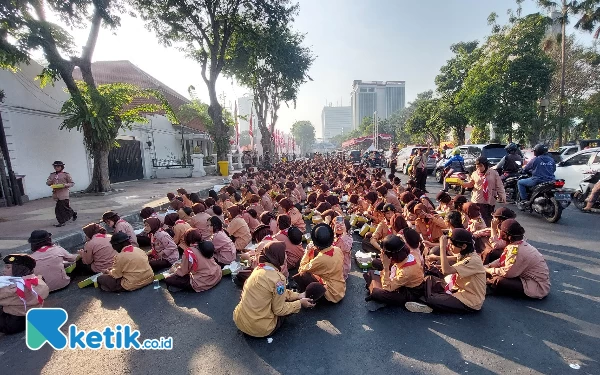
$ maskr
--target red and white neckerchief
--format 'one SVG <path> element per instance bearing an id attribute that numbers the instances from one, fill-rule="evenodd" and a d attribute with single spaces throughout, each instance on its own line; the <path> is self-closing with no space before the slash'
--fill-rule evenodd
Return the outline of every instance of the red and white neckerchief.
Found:
<path id="1" fill-rule="evenodd" d="M 183 224 L 187 223 L 183 220 L 177 220 L 174 225 Z"/>
<path id="2" fill-rule="evenodd" d="M 95 235 L 94 233 L 93 238 L 106 238 L 106 234 L 98 233 L 96 234 Z"/>
<path id="3" fill-rule="evenodd" d="M 274 240 L 274 239 L 272 235 L 268 235 L 262 238 L 264 239 L 260 242 L 272 241 Z"/>
<path id="4" fill-rule="evenodd" d="M 415 257 L 411 254 L 409 254 L 404 263 L 400 265 L 400 268 L 404 268 L 417 264 Z M 398 264 L 393 264 L 390 269 L 390 273 L 391 275 L 395 275 L 397 271 L 398 267 Z"/>
<path id="5" fill-rule="evenodd" d="M 41 253 L 45 252 L 49 249 L 53 247 L 54 246 L 45 246 L 41 247 L 41 248 L 37 250 L 37 252 L 41 252 Z"/>
<path id="6" fill-rule="evenodd" d="M 122 250 L 122 252 L 133 252 L 134 247 L 131 245 L 129 245 L 125 247 Z"/>
<path id="7" fill-rule="evenodd" d="M 432 237 L 431 239 L 432 233 L 432 229 L 433 229 L 431 225 L 426 223 L 426 236 L 428 241 L 431 241 Z"/>
<path id="8" fill-rule="evenodd" d="M 44 301 L 42 297 L 33 289 L 33 286 L 37 286 L 39 283 L 39 279 L 36 277 L 26 278 L 28 279 L 20 278 L 13 278 L 11 281 L 15 284 L 16 288 L 16 293 L 19 298 L 23 303 L 26 311 L 27 307 L 25 296 L 25 291 L 28 290 L 36 296 L 38 301 L 41 306 L 43 306 Z"/>
<path id="9" fill-rule="evenodd" d="M 272 267 L 263 263 L 259 263 L 257 267 L 257 269 L 274 270 L 276 269 Z"/>
<path id="10" fill-rule="evenodd" d="M 456 285 L 456 281 L 458 276 L 457 272 L 453 274 L 447 275 L 444 279 L 446 283 L 446 285 L 444 289 L 447 294 L 452 294 L 452 291 L 455 285 Z"/>
<path id="11" fill-rule="evenodd" d="M 479 173 L 482 183 L 481 188 L 481 192 L 482 190 L 484 198 L 487 202 L 489 198 L 489 194 L 488 183 L 486 173 Z"/>
<path id="12" fill-rule="evenodd" d="M 523 241 L 522 240 L 520 241 L 514 242 L 513 244 L 509 245 L 506 246 L 500 258 L 500 267 L 504 267 L 505 265 L 506 258 L 510 247 L 511 252 L 513 248 L 513 245 L 518 247 Z"/>
<path id="13" fill-rule="evenodd" d="M 185 250 L 185 252 L 184 256 L 186 256 L 191 267 L 193 272 L 196 272 L 198 268 L 198 260 L 195 254 L 191 248 L 189 248 Z M 195 246 L 198 244 L 194 244 L 191 246 Z"/>
<path id="14" fill-rule="evenodd" d="M 278 234 L 282 234 L 286 236 L 287 238 L 288 236 L 288 229 L 286 229 L 279 231 Z"/>

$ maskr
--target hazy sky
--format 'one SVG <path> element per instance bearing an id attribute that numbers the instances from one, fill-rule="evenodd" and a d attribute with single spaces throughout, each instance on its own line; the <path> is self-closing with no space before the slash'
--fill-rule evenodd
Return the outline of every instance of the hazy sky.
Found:
<path id="1" fill-rule="evenodd" d="M 419 92 L 435 88 L 434 79 L 440 68 L 451 55 L 449 48 L 451 44 L 462 41 L 481 40 L 488 34 L 487 16 L 494 10 L 501 16 L 501 22 L 506 21 L 506 9 L 515 7 L 514 0 L 300 0 L 300 12 L 295 24 L 297 30 L 306 34 L 305 44 L 311 47 L 317 57 L 309 73 L 314 81 L 306 83 L 300 91 L 296 108 L 281 107 L 277 128 L 287 130 L 295 120 L 310 120 L 320 136 L 321 110 L 326 103 L 349 105 L 352 81 L 356 79 L 369 80 L 406 80 L 407 103 L 413 100 Z M 93 60 L 129 60 L 151 75 L 187 97 L 187 89 L 190 84 L 194 85 L 202 99 L 208 102 L 208 95 L 200 74 L 200 66 L 177 50 L 160 46 L 153 33 L 146 30 L 141 20 L 124 18 L 122 27 L 113 35 L 107 29 L 101 32 Z M 232 83 L 230 79 L 221 77 L 218 82 L 219 92 L 225 92 L 228 102 L 248 91 Z M 528 0 L 524 6 L 524 14 L 537 11 L 533 0 Z M 74 33 L 78 41 L 85 40 L 88 31 Z"/>

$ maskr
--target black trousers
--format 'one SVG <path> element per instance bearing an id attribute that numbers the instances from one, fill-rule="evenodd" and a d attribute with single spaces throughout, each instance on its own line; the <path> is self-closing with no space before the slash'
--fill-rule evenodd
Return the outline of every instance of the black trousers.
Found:
<path id="1" fill-rule="evenodd" d="M 482 217 L 488 228 L 489 227 L 491 226 L 492 216 L 493 213 L 495 209 L 495 205 L 483 204 L 477 204 L 480 210 L 481 214 Z"/>
<path id="2" fill-rule="evenodd" d="M 427 276 L 424 283 L 425 284 L 424 289 L 425 295 L 420 298 L 420 300 L 437 312 L 456 313 L 468 313 L 475 312 L 477 311 L 467 306 L 454 296 L 446 293 L 444 289 L 445 284 L 441 279 L 431 276 Z"/>
<path id="3" fill-rule="evenodd" d="M 486 282 L 491 288 L 495 294 L 499 294 L 506 295 L 514 297 L 527 297 L 524 291 L 524 288 L 522 282 L 519 277 L 513 278 L 507 278 L 499 276 L 495 276 L 487 279 Z"/>
<path id="4" fill-rule="evenodd" d="M 110 292 L 123 292 L 128 291 L 122 287 L 121 282 L 121 278 L 116 279 L 109 275 L 102 275 L 97 278 L 97 282 L 100 288 L 105 291 Z"/>
<path id="5" fill-rule="evenodd" d="M 64 200 L 60 200 L 56 201 L 55 212 L 56 217 L 59 224 L 65 223 L 71 219 L 75 213 L 70 206 L 70 202 L 68 198 Z"/>
<path id="6" fill-rule="evenodd" d="M 149 263 L 151 267 L 154 272 L 165 269 L 170 268 L 172 265 L 168 260 L 164 259 L 160 259 L 156 260 L 149 260 Z"/>
<path id="7" fill-rule="evenodd" d="M 167 285 L 167 286 L 171 286 L 182 289 L 194 291 L 194 290 L 191 285 L 190 280 L 190 275 L 188 274 L 184 276 L 175 275 L 171 275 L 168 277 L 164 279 L 164 280 Z"/>
<path id="8" fill-rule="evenodd" d="M 17 316 L 5 313 L 0 306 L 0 333 L 7 334 L 14 334 L 19 333 L 25 331 L 26 325 L 26 320 L 25 316 Z"/>
<path id="9" fill-rule="evenodd" d="M 151 246 L 151 243 L 150 238 L 147 234 L 143 233 L 142 234 L 136 235 L 139 247 L 147 247 Z"/>
<path id="10" fill-rule="evenodd" d="M 369 297 L 366 299 L 373 300 L 394 306 L 404 306 L 405 302 L 418 301 L 420 297 L 424 294 L 423 291 L 424 283 L 414 288 L 401 287 L 393 291 L 388 291 L 383 289 L 380 276 L 371 271 L 363 275 L 366 282 L 366 286 L 369 291 Z"/>
<path id="11" fill-rule="evenodd" d="M 415 173 L 416 187 L 424 192 L 426 189 L 427 169 L 421 168 L 416 168 Z"/>

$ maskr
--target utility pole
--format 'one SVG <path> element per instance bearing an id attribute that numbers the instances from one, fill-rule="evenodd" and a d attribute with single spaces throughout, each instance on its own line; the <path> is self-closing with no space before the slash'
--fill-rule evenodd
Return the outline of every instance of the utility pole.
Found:
<path id="1" fill-rule="evenodd" d="M 22 204 L 21 192 L 20 192 L 16 177 L 12 168 L 12 164 L 10 158 L 4 127 L 3 125 L 1 113 L 0 114 L 0 146 L 2 153 L 8 172 L 8 177 L 10 184 L 15 205 L 21 206 Z M 12 205 L 7 194 L 5 193 L 5 197 L 7 206 L 11 206 Z M 0 95 L 0 101 L 3 99 Z M 5 192 L 9 190 L 6 188 Z"/>

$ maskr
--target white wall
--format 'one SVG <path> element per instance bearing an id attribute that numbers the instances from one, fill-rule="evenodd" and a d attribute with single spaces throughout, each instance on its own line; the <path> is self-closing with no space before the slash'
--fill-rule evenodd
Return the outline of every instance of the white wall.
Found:
<path id="1" fill-rule="evenodd" d="M 89 184 L 91 175 L 89 162 L 81 133 L 76 131 L 58 130 L 63 118 L 58 114 L 63 103 L 69 96 L 64 91 L 64 83 L 59 81 L 42 89 L 34 78 L 43 70 L 39 64 L 31 61 L 30 65 L 24 65 L 17 74 L 0 69 L 0 89 L 4 90 L 6 97 L 0 108 L 13 168 L 16 174 L 25 175 L 24 182 L 25 194 L 34 199 L 51 196 L 52 191 L 45 183 L 48 176 L 53 170 L 51 163 L 56 160 L 62 160 L 66 165 L 65 170 L 71 174 L 76 185 L 73 190 L 82 190 Z"/>

